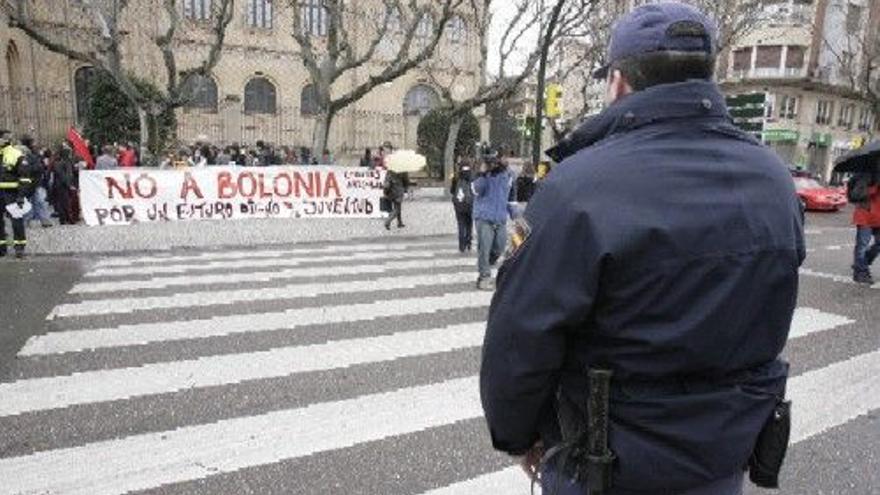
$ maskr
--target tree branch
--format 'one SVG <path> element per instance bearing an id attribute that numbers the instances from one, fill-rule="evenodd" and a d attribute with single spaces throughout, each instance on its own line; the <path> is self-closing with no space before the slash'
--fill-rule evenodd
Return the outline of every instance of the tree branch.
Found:
<path id="1" fill-rule="evenodd" d="M 369 93 L 372 89 L 381 84 L 392 81 L 424 62 L 433 54 L 455 9 L 459 7 L 463 0 L 443 0 L 444 4 L 439 19 L 435 19 L 435 23 L 432 35 L 428 43 L 412 58 L 401 57 L 390 64 L 379 74 L 370 76 L 366 82 L 356 87 L 344 95 L 330 102 L 331 111 L 335 111 L 345 107 Z M 407 32 L 408 40 L 401 49 L 399 55 L 409 52 L 409 46 L 416 32 L 422 16 L 416 16 Z M 418 9 L 425 15 L 429 15 L 427 10 Z M 415 0 L 410 3 L 414 4 Z"/>
<path id="2" fill-rule="evenodd" d="M 44 48 L 50 51 L 81 62 L 96 66 L 101 65 L 95 53 L 90 53 L 74 49 L 52 40 L 37 28 L 34 22 L 26 15 L 25 0 L 18 0 L 14 6 L 4 2 L 2 6 L 4 12 L 8 18 L 8 24 L 11 29 L 21 29 L 27 36 L 35 41 Z"/>

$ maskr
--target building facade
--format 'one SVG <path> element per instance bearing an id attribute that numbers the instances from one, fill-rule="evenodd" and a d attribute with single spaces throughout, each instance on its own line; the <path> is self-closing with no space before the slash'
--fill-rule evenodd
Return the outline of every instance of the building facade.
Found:
<path id="1" fill-rule="evenodd" d="M 791 165 L 803 168 L 825 179 L 830 179 L 834 159 L 880 134 L 880 120 L 871 101 L 864 96 L 865 70 L 873 49 L 880 45 L 880 0 L 781 0 L 767 3 L 765 16 L 761 26 L 738 41 L 729 53 L 728 70 L 721 86 L 730 94 L 765 93 L 766 99 L 763 139 Z"/>
<path id="2" fill-rule="evenodd" d="M 865 71 L 873 63 L 875 92 L 880 93 L 876 76 L 880 76 L 880 6 L 880 0 L 765 0 L 760 13 L 749 13 L 749 24 L 736 26 L 743 31 L 719 56 L 718 78 L 724 92 L 730 96 L 757 93 L 764 95 L 766 102 L 762 137 L 765 143 L 774 148 L 790 166 L 804 168 L 825 179 L 830 179 L 834 159 L 867 141 L 880 137 L 880 121 L 875 103 L 865 96 L 864 87 L 868 82 Z M 565 101 L 562 120 L 568 122 L 590 114 L 600 111 L 604 104 L 604 81 L 586 82 L 590 67 L 574 67 L 590 47 L 584 40 L 568 40 L 558 45 L 554 60 L 557 80 L 564 88 Z M 613 17 L 652 0 L 613 0 L 605 7 Z"/>
<path id="3" fill-rule="evenodd" d="M 319 0 L 304 0 L 298 3 L 267 0 L 237 0 L 219 62 L 209 76 L 188 81 L 191 99 L 177 114 L 179 140 L 186 143 L 201 139 L 220 144 L 252 144 L 259 140 L 280 145 L 310 146 L 317 111 L 315 94 L 292 33 L 295 15 L 302 16 L 303 25 L 316 37 L 316 47 L 327 34 L 329 19 Z M 7 19 L 0 19 L 0 48 L 5 53 L 0 62 L 0 127 L 31 133 L 46 141 L 61 139 L 69 125 L 82 125 L 92 68 L 45 50 L 18 29 L 8 29 Z M 377 87 L 365 97 L 337 114 L 328 145 L 336 155 L 356 155 L 366 148 L 389 142 L 398 147 L 415 148 L 418 120 L 440 103 L 440 93 L 431 82 L 439 80 L 436 71 L 430 78 L 425 68 L 417 68 L 391 83 Z M 168 75 L 162 57 L 153 40 L 167 29 L 161 0 L 132 0 L 120 23 L 124 30 L 122 49 L 126 69 L 162 88 Z M 434 57 L 454 58 L 459 92 L 465 94 L 477 87 L 484 74 L 479 73 L 479 38 L 470 16 L 458 13 L 448 24 Z M 178 0 L 178 12 L 186 29 L 175 40 L 174 50 L 181 70 L 196 65 L 205 58 L 209 45 L 212 10 L 217 0 Z M 75 44 L 95 24 L 84 21 L 85 11 L 78 0 L 39 0 L 45 9 L 34 14 L 45 25 L 53 27 L 57 40 Z M 334 86 L 334 94 L 352 88 L 389 63 L 399 47 L 393 35 L 406 27 L 398 16 L 392 19 L 388 39 L 384 38 L 371 62 L 344 75 Z M 351 24 L 351 38 L 363 51 L 379 32 L 375 14 L 385 8 L 381 0 L 360 1 Z M 426 42 L 433 29 L 431 18 L 424 18 L 416 31 L 414 44 Z"/>

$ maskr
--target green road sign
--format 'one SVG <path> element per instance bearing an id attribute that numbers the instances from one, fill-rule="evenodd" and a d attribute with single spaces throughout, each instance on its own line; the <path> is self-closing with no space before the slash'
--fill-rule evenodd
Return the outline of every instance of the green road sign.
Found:
<path id="1" fill-rule="evenodd" d="M 745 131 L 753 134 L 760 139 L 764 129 L 764 120 L 766 104 L 766 93 L 751 93 L 747 94 L 730 96 L 726 98 L 726 102 L 727 106 L 735 125 Z"/>
<path id="2" fill-rule="evenodd" d="M 795 130 L 783 129 L 768 129 L 763 131 L 763 141 L 768 143 L 773 142 L 781 143 L 784 142 L 792 142 L 797 143 L 800 136 L 799 132 Z"/>

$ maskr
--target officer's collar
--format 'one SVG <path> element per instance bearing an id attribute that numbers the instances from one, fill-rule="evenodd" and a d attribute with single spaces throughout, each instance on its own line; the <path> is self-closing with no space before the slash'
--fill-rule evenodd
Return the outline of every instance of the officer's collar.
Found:
<path id="1" fill-rule="evenodd" d="M 715 83 L 710 81 L 693 80 L 685 82 L 657 86 L 633 93 L 619 100 L 597 115 L 589 119 L 556 146 L 547 151 L 547 155 L 559 162 L 592 145 L 616 133 L 631 130 L 651 123 L 672 119 L 702 118 L 711 117 L 730 119 L 725 100 Z"/>

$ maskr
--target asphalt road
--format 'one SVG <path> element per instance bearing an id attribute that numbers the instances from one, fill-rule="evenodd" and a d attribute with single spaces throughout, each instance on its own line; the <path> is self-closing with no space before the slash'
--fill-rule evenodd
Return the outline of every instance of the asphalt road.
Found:
<path id="1" fill-rule="evenodd" d="M 2 327 L 0 340 L 0 493 L 167 494 L 483 494 L 526 495 L 530 486 L 504 456 L 491 452 L 476 393 L 482 327 L 489 295 L 473 291 L 474 259 L 459 256 L 450 237 L 405 237 L 398 233 L 373 240 L 211 251 L 124 255 L 97 259 L 37 257 L 22 262 L 0 261 Z M 880 311 L 880 290 L 848 283 L 853 236 L 845 213 L 808 215 L 808 258 L 802 278 L 799 306 L 786 355 L 793 365 L 789 393 L 795 401 L 795 433 L 779 494 L 880 494 Z M 745 493 L 764 493 L 750 486 Z"/>

